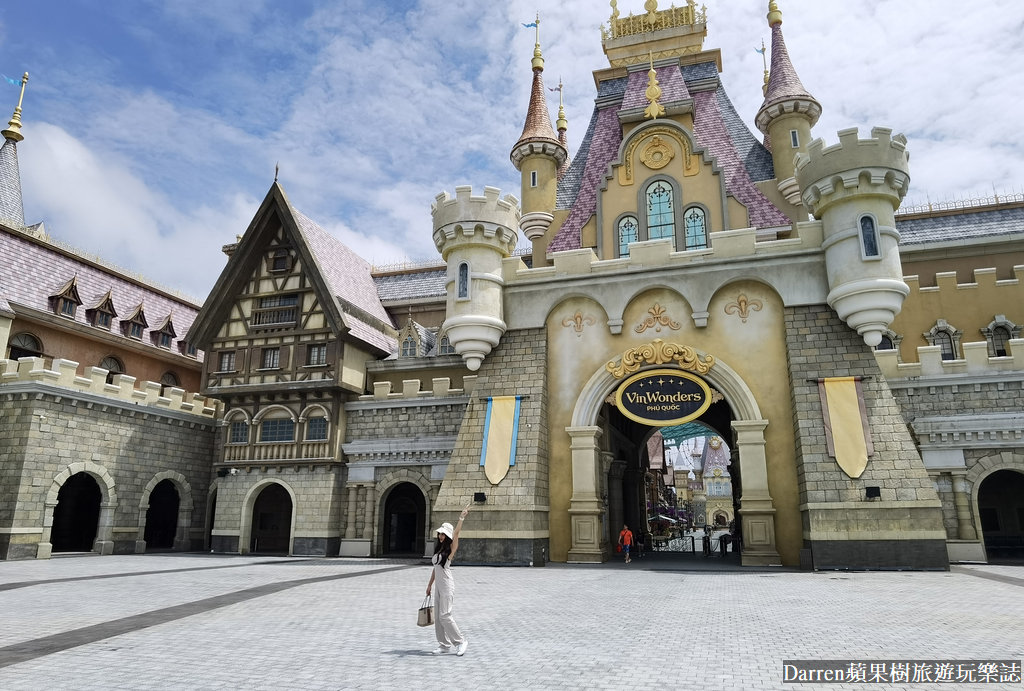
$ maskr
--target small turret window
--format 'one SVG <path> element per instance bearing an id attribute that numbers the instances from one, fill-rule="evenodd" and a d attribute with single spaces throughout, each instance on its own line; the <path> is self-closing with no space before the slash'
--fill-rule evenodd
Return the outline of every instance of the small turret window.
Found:
<path id="1" fill-rule="evenodd" d="M 708 246 L 707 238 L 706 215 L 704 209 L 695 206 L 686 210 L 684 214 L 685 234 L 685 249 L 689 250 L 694 249 L 702 249 Z"/>
<path id="2" fill-rule="evenodd" d="M 460 299 L 469 299 L 469 276 L 470 278 L 469 263 L 463 262 L 458 265 L 457 286 L 457 297 Z"/>
<path id="3" fill-rule="evenodd" d="M 863 216 L 860 220 L 862 245 L 864 258 L 872 258 L 880 256 L 877 228 L 874 219 L 869 216 Z"/>
<path id="4" fill-rule="evenodd" d="M 648 239 L 673 238 L 675 231 L 675 223 L 673 207 L 673 190 L 670 184 L 659 180 L 651 184 L 647 189 Z"/>
<path id="5" fill-rule="evenodd" d="M 538 175 L 537 171 L 531 171 L 530 176 L 530 186 L 534 188 L 538 186 Z"/>
<path id="6" fill-rule="evenodd" d="M 800 145 L 799 140 L 799 134 L 797 130 L 791 130 L 790 132 L 791 140 L 791 144 L 792 148 L 799 148 Z"/>
<path id="7" fill-rule="evenodd" d="M 639 229 L 636 217 L 632 216 L 625 216 L 619 220 L 617 231 L 618 237 L 618 253 L 621 258 L 629 255 L 629 244 L 637 241 Z"/>

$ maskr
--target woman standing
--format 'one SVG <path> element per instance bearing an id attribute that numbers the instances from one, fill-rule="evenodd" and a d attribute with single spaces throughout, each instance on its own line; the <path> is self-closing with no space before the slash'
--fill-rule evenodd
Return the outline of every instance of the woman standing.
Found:
<path id="1" fill-rule="evenodd" d="M 435 630 L 438 646 L 432 654 L 446 654 L 455 646 L 456 655 L 461 656 L 465 653 L 468 642 L 459 629 L 453 617 L 454 590 L 455 585 L 450 566 L 457 550 L 460 531 L 469 510 L 468 505 L 461 513 L 457 526 L 453 527 L 450 523 L 443 523 L 436 531 L 437 541 L 432 559 L 433 570 L 425 593 L 430 597 L 433 585 L 437 582 L 437 596 L 435 600 Z"/>

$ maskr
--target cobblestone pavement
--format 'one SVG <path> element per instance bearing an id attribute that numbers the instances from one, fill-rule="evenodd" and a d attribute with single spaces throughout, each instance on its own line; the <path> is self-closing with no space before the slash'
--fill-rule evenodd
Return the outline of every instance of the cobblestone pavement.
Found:
<path id="1" fill-rule="evenodd" d="M 815 685 L 782 683 L 783 659 L 1021 659 L 1024 655 L 1024 567 L 958 566 L 947 572 L 847 572 L 726 571 L 694 570 L 655 559 L 595 566 L 548 565 L 544 568 L 493 568 L 456 565 L 456 618 L 470 642 L 465 656 L 432 656 L 433 629 L 415 627 L 415 615 L 429 577 L 429 567 L 418 561 L 194 555 L 64 556 L 46 561 L 0 562 L 0 689 L 404 689 L 427 688 L 476 689 L 808 689 Z M 938 684 L 896 685 L 826 684 L 825 689 L 940 688 Z M 1017 683 L 976 687 L 1024 689 Z"/>

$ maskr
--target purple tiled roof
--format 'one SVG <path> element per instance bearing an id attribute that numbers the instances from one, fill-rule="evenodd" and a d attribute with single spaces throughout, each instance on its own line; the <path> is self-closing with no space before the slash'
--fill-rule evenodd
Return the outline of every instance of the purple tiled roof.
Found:
<path id="1" fill-rule="evenodd" d="M 340 300 L 345 321 L 352 335 L 383 350 L 393 353 L 397 341 L 349 309 L 345 309 L 346 302 L 388 325 L 393 326 L 391 319 L 379 300 L 376 285 L 371 275 L 371 265 L 340 241 L 292 206 L 291 211 L 298 227 L 322 276 L 333 295 Z"/>
<path id="2" fill-rule="evenodd" d="M 748 208 L 749 226 L 759 228 L 791 225 L 790 219 L 771 203 L 752 182 L 751 177 L 737 151 L 725 125 L 715 92 L 698 92 L 694 98 L 695 137 L 699 145 L 705 148 L 716 160 L 725 177 L 727 191 Z"/>
<path id="3" fill-rule="evenodd" d="M 551 252 L 581 248 L 581 229 L 596 212 L 598 189 L 610 163 L 616 156 L 622 140 L 622 131 L 619 123 L 617 106 L 613 105 L 599 110 L 596 124 L 590 143 L 578 192 L 568 216 L 549 246 L 547 250 Z"/>
<path id="4" fill-rule="evenodd" d="M 678 64 L 655 67 L 656 76 L 662 92 L 659 103 L 663 104 L 689 99 L 690 96 Z M 647 70 L 637 71 L 629 73 L 626 90 L 621 107 L 624 110 L 647 107 L 649 103 L 646 96 L 646 91 L 649 79 Z"/>
<path id="5" fill-rule="evenodd" d="M 761 109 L 778 102 L 798 98 L 815 100 L 804 87 L 794 68 L 788 53 L 781 29 L 781 22 L 772 26 L 772 54 L 768 87 Z"/>
<path id="6" fill-rule="evenodd" d="M 525 142 L 541 140 L 558 142 L 558 138 L 552 126 L 547 103 L 541 68 L 535 68 L 533 72 L 533 78 L 530 101 L 523 131 L 515 147 Z"/>
<path id="7" fill-rule="evenodd" d="M 54 312 L 49 298 L 73 279 L 83 303 L 75 312 L 74 323 L 90 326 L 86 312 L 95 305 L 94 296 L 104 296 L 110 290 L 113 303 L 119 315 L 126 315 L 142 303 L 156 324 L 170 317 L 177 333 L 186 334 L 198 311 L 199 306 L 167 295 L 75 255 L 74 253 L 14 232 L 3 230 L 0 234 L 0 294 L 6 302 L 44 312 Z M 157 349 L 150 336 L 158 330 L 151 329 L 141 340 L 142 344 Z M 120 335 L 116 324 L 110 333 Z M 185 339 L 178 339 L 179 346 Z M 201 351 L 198 360 L 203 360 Z"/>

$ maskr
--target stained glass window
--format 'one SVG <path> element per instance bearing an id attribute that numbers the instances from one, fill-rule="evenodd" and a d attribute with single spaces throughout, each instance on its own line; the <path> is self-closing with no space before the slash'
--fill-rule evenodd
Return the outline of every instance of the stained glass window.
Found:
<path id="1" fill-rule="evenodd" d="M 670 238 L 674 236 L 673 189 L 666 181 L 656 181 L 647 187 L 648 239 Z"/>
<path id="2" fill-rule="evenodd" d="M 632 216 L 627 216 L 620 219 L 618 226 L 618 238 L 619 256 L 629 256 L 629 244 L 638 240 L 638 226 L 637 219 Z"/>
<path id="3" fill-rule="evenodd" d="M 684 220 L 686 236 L 685 249 L 698 249 L 707 247 L 707 239 L 706 216 L 704 210 L 699 207 L 692 207 L 684 213 Z"/>

